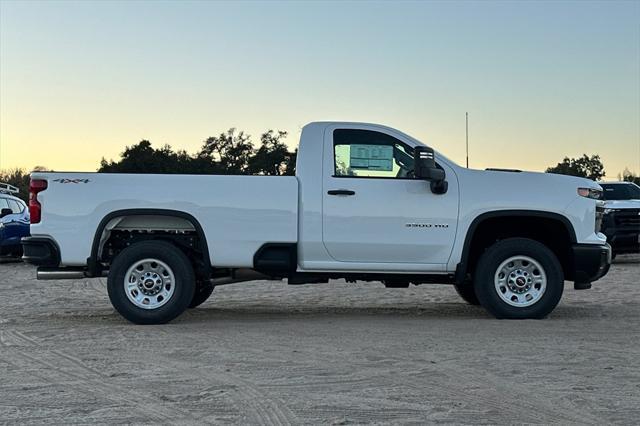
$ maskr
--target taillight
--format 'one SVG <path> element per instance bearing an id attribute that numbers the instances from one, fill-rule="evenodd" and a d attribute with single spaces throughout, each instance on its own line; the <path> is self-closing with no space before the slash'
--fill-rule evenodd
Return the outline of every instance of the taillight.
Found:
<path id="1" fill-rule="evenodd" d="M 38 193 L 47 189 L 47 181 L 40 179 L 33 179 L 30 181 L 29 192 L 29 203 L 30 223 L 33 224 L 39 223 L 41 220 L 41 205 L 36 197 Z"/>

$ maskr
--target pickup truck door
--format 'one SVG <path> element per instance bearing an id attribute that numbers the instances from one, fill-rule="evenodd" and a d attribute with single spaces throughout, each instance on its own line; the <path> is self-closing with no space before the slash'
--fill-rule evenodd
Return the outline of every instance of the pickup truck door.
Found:
<path id="1" fill-rule="evenodd" d="M 382 130 L 370 130 L 362 128 L 328 128 L 325 134 L 323 194 L 323 242 L 328 253 L 333 259 L 340 262 L 381 263 L 446 264 L 449 258 L 455 238 L 458 212 L 458 188 L 455 173 L 446 165 L 442 166 L 447 174 L 449 189 L 447 193 L 440 195 L 431 193 L 429 182 L 413 179 L 413 148 L 410 141 L 402 141 L 400 135 L 392 135 Z"/>

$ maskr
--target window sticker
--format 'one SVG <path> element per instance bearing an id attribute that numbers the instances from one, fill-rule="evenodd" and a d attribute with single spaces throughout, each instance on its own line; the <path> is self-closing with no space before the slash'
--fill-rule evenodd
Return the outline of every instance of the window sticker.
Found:
<path id="1" fill-rule="evenodd" d="M 350 168 L 360 170 L 391 171 L 393 170 L 393 147 L 388 145 L 365 145 L 355 144 L 350 146 Z"/>

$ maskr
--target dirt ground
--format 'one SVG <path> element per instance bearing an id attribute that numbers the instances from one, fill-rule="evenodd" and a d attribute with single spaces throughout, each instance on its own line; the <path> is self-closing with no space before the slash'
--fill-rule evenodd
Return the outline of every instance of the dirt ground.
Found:
<path id="1" fill-rule="evenodd" d="M 0 263 L 0 423 L 130 423 L 355 424 L 494 423 L 633 424 L 640 418 L 640 256 L 620 257 L 609 274 L 589 291 L 574 291 L 569 282 L 560 305 L 546 321 L 501 321 L 490 318 L 483 309 L 463 304 L 451 286 L 427 285 L 405 289 L 386 289 L 379 283 L 347 284 L 341 281 L 318 285 L 294 286 L 271 282 L 243 283 L 217 288 L 211 300 L 164 326 L 137 326 L 126 322 L 111 308 L 103 279 L 71 281 L 36 281 L 34 268 L 18 263 Z"/>

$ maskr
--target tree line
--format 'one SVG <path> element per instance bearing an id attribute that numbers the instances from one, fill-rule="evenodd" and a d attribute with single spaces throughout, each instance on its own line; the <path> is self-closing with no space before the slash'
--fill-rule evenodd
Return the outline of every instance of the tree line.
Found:
<path id="1" fill-rule="evenodd" d="M 297 149 L 291 152 L 284 142 L 288 132 L 269 130 L 260 135 L 260 141 L 257 147 L 253 144 L 250 135 L 243 131 L 232 128 L 216 136 L 207 138 L 197 153 L 191 154 L 184 150 L 174 150 L 169 144 L 155 149 L 149 140 L 143 140 L 134 145 L 125 147 L 118 160 L 107 160 L 103 158 L 97 171 L 102 173 L 206 174 L 253 175 L 294 175 L 297 153 Z M 582 177 L 598 181 L 605 177 L 604 166 L 599 155 L 583 155 L 577 158 L 566 157 L 554 166 L 548 167 L 545 172 Z M 29 174 L 25 169 L 16 168 L 8 170 L 0 170 L 0 181 L 16 186 L 20 189 L 20 197 L 27 202 L 28 196 Z M 618 176 L 618 180 L 634 182 L 640 185 L 640 177 L 626 169 Z M 36 167 L 34 171 L 45 171 L 46 167 Z"/>
<path id="2" fill-rule="evenodd" d="M 135 145 L 125 147 L 118 161 L 102 159 L 98 172 L 105 173 L 149 173 L 172 174 L 218 174 L 241 175 L 294 175 L 297 149 L 291 152 L 284 142 L 288 132 L 269 130 L 261 134 L 259 147 L 255 147 L 247 133 L 232 128 L 218 136 L 207 138 L 198 152 L 192 155 L 183 150 L 174 151 L 170 145 L 165 145 L 158 149 L 153 148 L 151 142 L 144 140 Z"/>

